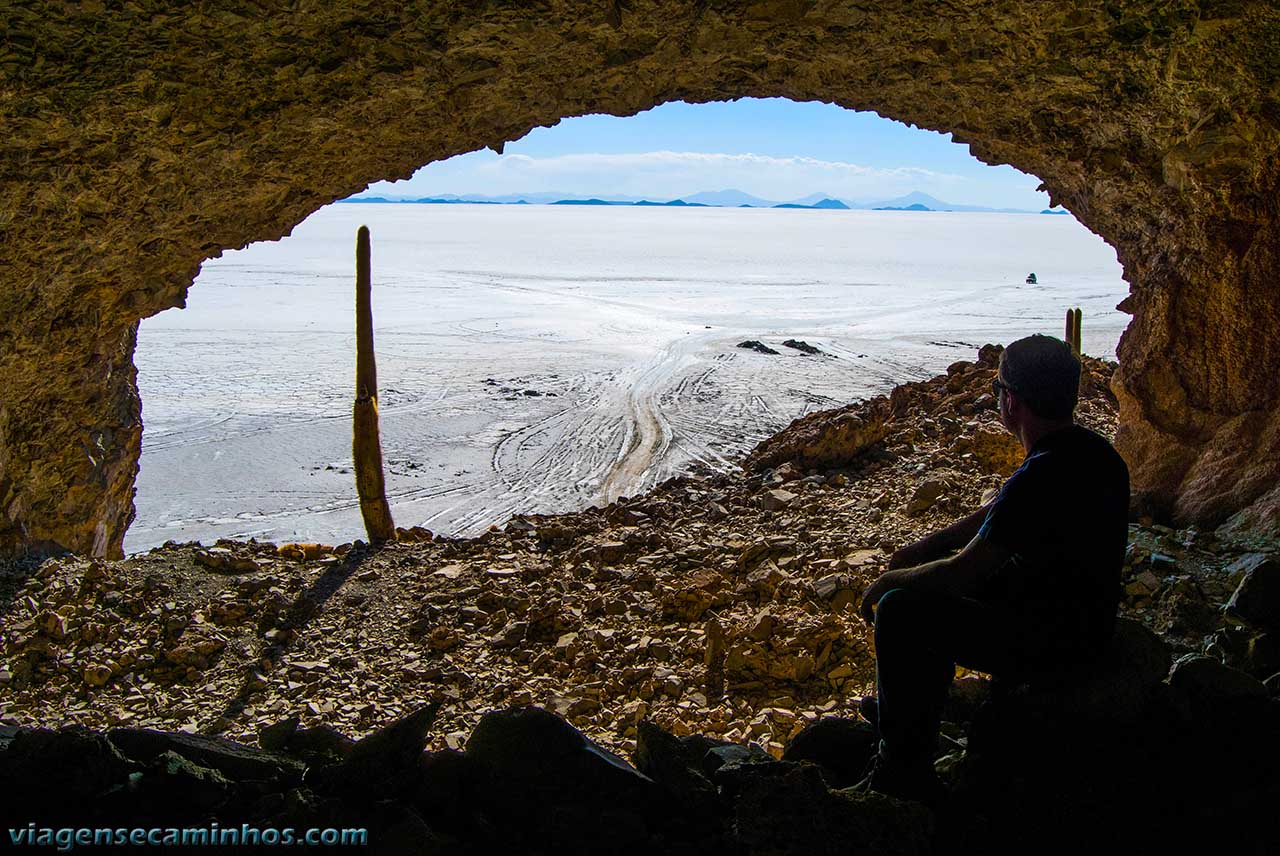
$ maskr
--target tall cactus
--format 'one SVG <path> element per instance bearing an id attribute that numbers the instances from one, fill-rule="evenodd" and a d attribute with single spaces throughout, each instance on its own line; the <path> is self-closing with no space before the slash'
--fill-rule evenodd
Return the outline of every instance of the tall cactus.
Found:
<path id="1" fill-rule="evenodd" d="M 353 411 L 353 460 L 358 497 L 369 542 L 376 545 L 395 539 L 395 528 L 386 496 L 377 406 L 377 381 L 371 301 L 370 233 L 366 226 L 360 226 L 357 235 L 356 258 L 356 396 Z"/>

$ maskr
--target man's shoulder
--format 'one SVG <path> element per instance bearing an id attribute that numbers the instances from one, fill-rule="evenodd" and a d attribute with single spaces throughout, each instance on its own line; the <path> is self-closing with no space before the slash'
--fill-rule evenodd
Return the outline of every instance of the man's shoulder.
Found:
<path id="1" fill-rule="evenodd" d="M 1107 438 L 1085 426 L 1072 425 L 1032 452 L 1008 481 L 1015 483 L 1014 488 L 1024 492 L 1050 490 L 1056 494 L 1063 490 L 1063 485 L 1070 486 L 1069 492 L 1079 489 L 1093 495 L 1102 490 L 1128 494 L 1129 476 L 1127 465 Z"/>
<path id="2" fill-rule="evenodd" d="M 1106 437 L 1083 425 L 1075 424 L 1070 427 L 1062 430 L 1040 453 L 1029 457 L 1043 463 L 1056 461 L 1067 464 L 1093 463 L 1125 467 L 1123 459 L 1110 441 Z"/>
<path id="3" fill-rule="evenodd" d="M 1122 457 L 1108 438 L 1089 428 L 1080 425 L 1076 425 L 1082 454 L 1091 459 L 1117 470 L 1122 471 L 1127 475 L 1127 466 Z"/>

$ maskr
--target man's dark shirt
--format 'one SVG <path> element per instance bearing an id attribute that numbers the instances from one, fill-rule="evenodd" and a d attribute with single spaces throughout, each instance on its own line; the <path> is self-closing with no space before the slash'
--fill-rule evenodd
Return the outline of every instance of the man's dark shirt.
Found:
<path id="1" fill-rule="evenodd" d="M 1129 478 L 1125 462 L 1106 439 L 1082 426 L 1074 425 L 1042 437 L 1002 488 L 979 530 L 979 536 L 1013 553 L 1013 558 L 1000 569 L 978 595 L 979 599 L 1004 605 L 1063 644 L 1099 648 L 1111 634 L 1120 597 L 1120 577 L 1127 541 Z"/>

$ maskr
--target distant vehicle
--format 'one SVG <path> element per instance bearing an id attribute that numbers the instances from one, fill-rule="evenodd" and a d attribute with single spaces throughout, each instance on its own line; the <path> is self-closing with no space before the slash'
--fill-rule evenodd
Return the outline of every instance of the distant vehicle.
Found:
<path id="1" fill-rule="evenodd" d="M 1038 281 L 1035 273 L 1033 271 L 1026 276 L 1025 282 L 1028 284 L 1037 284 Z"/>

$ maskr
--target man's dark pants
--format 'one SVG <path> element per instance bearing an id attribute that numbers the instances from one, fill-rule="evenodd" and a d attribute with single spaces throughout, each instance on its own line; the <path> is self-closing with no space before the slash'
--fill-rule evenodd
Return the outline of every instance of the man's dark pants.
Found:
<path id="1" fill-rule="evenodd" d="M 882 752 L 890 759 L 911 764 L 933 760 L 942 712 L 957 665 L 996 676 L 1013 678 L 1056 658 L 1055 651 L 1062 651 L 1062 640 L 1048 639 L 1044 630 L 1004 607 L 968 598 L 923 593 L 904 589 L 892 589 L 878 601 L 874 628 L 877 666 L 878 727 L 882 741 Z"/>

